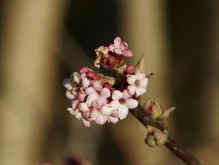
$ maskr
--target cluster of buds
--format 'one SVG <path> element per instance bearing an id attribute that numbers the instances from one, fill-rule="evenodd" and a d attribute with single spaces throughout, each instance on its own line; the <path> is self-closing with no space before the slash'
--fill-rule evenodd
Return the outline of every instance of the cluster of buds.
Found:
<path id="1" fill-rule="evenodd" d="M 142 62 L 140 62 L 135 66 L 127 66 L 122 56 L 126 56 L 128 57 L 132 56 L 132 52 L 128 48 L 127 43 L 120 41 L 122 40 L 118 37 L 114 40 L 114 44 L 112 44 L 107 47 L 101 46 L 95 50 L 97 55 L 94 65 L 97 67 L 101 65 L 108 69 L 114 70 L 119 74 L 119 78 L 110 77 L 102 74 L 97 73 L 87 67 L 80 69 L 80 73 L 74 72 L 70 77 L 64 79 L 63 84 L 66 89 L 66 96 L 70 101 L 70 105 L 67 110 L 77 119 L 82 120 L 84 126 L 89 127 L 91 121 L 95 121 L 95 123 L 101 125 L 107 122 L 117 123 L 120 120 L 124 119 L 128 115 L 129 109 L 135 109 L 138 105 L 138 101 L 141 95 L 145 93 L 148 82 L 148 77 L 138 69 L 137 69 Z"/>

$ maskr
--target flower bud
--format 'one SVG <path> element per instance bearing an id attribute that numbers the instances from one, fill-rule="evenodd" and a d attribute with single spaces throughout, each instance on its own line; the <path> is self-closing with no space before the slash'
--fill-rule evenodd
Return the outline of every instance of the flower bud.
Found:
<path id="1" fill-rule="evenodd" d="M 154 147 L 165 144 L 167 142 L 168 136 L 168 131 L 166 130 L 162 131 L 156 128 L 149 125 L 147 127 L 148 131 L 147 138 L 146 137 L 145 141 L 150 147 Z"/>
<path id="2" fill-rule="evenodd" d="M 156 119 L 160 117 L 163 113 L 163 110 L 161 106 L 157 101 L 153 101 L 150 99 L 148 99 L 145 104 L 144 106 L 147 113 L 151 118 Z"/>
<path id="3" fill-rule="evenodd" d="M 161 103 L 156 102 L 158 101 L 153 101 L 150 99 L 148 99 L 145 104 L 144 107 L 148 115 L 152 118 L 156 120 L 161 120 L 166 119 L 173 110 L 175 110 L 175 107 L 173 107 L 165 111 L 163 109 L 160 104 Z"/>
<path id="4" fill-rule="evenodd" d="M 135 70 L 134 66 L 130 65 L 128 66 L 127 66 L 126 70 L 127 74 L 132 74 L 136 71 Z"/>
<path id="5" fill-rule="evenodd" d="M 90 71 L 91 70 L 87 67 L 84 67 L 80 69 L 80 73 L 86 73 Z"/>
<path id="6" fill-rule="evenodd" d="M 122 66 L 126 63 L 124 59 L 121 59 L 119 62 L 119 66 Z"/>

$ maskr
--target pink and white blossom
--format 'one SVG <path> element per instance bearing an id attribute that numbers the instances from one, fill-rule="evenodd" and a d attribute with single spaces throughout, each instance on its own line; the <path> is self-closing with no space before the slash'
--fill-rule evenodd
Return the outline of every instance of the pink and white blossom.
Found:
<path id="1" fill-rule="evenodd" d="M 127 76 L 127 81 L 129 85 L 127 88 L 128 93 L 131 95 L 137 94 L 136 95 L 137 97 L 141 95 L 146 92 L 146 88 L 148 83 L 148 79 L 144 73 L 134 73 L 136 74 L 128 75 Z"/>
<path id="2" fill-rule="evenodd" d="M 70 101 L 70 105 L 67 111 L 77 119 L 82 121 L 83 125 L 89 128 L 92 121 L 99 125 L 103 125 L 107 122 L 111 123 L 115 123 L 126 118 L 130 109 L 134 109 L 138 106 L 138 102 L 139 96 L 146 92 L 148 80 L 144 73 L 138 73 L 135 67 L 130 65 L 128 67 L 121 55 L 129 57 L 132 56 L 132 51 L 128 49 L 128 45 L 126 42 L 122 42 L 121 37 L 116 37 L 114 43 L 107 47 L 102 46 L 95 50 L 97 55 L 95 62 L 93 63 L 99 68 L 100 64 L 109 69 L 116 70 L 120 75 L 118 79 L 94 72 L 94 71 L 87 67 L 80 68 L 80 73 L 76 72 L 72 73 L 69 78 L 64 78 L 63 85 L 66 89 L 66 96 Z"/>
<path id="3" fill-rule="evenodd" d="M 128 44 L 126 42 L 122 42 L 121 38 L 119 37 L 117 37 L 116 39 L 115 37 L 114 44 L 112 44 L 109 46 L 109 50 L 112 52 L 116 53 L 116 54 L 125 56 L 130 57 L 132 56 L 132 54 L 131 50 L 128 50 Z"/>

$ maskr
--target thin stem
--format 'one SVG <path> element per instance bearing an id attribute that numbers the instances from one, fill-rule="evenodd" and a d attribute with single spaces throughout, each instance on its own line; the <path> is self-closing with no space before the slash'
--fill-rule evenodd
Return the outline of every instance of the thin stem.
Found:
<path id="1" fill-rule="evenodd" d="M 167 142 L 166 141 L 165 146 L 169 149 L 183 161 L 189 165 L 205 165 L 205 164 L 196 158 L 192 153 L 188 152 L 188 150 L 183 147 L 169 134 L 169 136 Z M 147 125 L 150 125 L 157 128 L 158 129 L 162 130 L 162 131 L 166 130 L 165 126 L 163 122 L 164 121 L 158 121 L 154 120 L 149 116 L 147 114 L 143 107 L 139 104 L 140 105 L 136 108 L 129 111 L 146 127 L 147 127 Z"/>

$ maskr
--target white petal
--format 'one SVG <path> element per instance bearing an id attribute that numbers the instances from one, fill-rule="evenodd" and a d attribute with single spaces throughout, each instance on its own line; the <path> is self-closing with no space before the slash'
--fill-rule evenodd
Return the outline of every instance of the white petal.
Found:
<path id="1" fill-rule="evenodd" d="M 93 108 L 90 114 L 90 117 L 92 120 L 96 118 L 96 116 L 100 115 L 99 114 L 99 110 L 98 110 L 94 108 Z"/>
<path id="2" fill-rule="evenodd" d="M 72 108 L 75 109 L 77 108 L 79 101 L 80 100 L 73 100 L 71 103 Z"/>
<path id="3" fill-rule="evenodd" d="M 79 112 L 75 114 L 74 117 L 79 120 L 81 120 L 82 116 L 80 112 Z"/>
<path id="4" fill-rule="evenodd" d="M 125 118 L 127 117 L 125 116 L 127 116 L 129 111 L 127 106 L 124 104 L 120 104 L 118 111 L 119 115 L 119 117 L 121 120 Z"/>
<path id="5" fill-rule="evenodd" d="M 97 116 L 95 120 L 96 124 L 101 125 L 103 125 L 106 121 L 106 119 L 103 115 L 99 114 L 101 115 Z"/>
<path id="6" fill-rule="evenodd" d="M 86 127 L 90 127 L 90 121 L 86 120 L 87 119 L 82 118 L 83 125 Z"/>
<path id="7" fill-rule="evenodd" d="M 66 95 L 67 99 L 72 100 L 76 97 L 76 96 L 71 93 L 70 91 L 66 90 Z"/>
<path id="8" fill-rule="evenodd" d="M 125 102 L 126 106 L 130 109 L 136 108 L 138 105 L 138 104 L 137 100 L 131 98 L 131 99 L 126 100 Z"/>
<path id="9" fill-rule="evenodd" d="M 112 111 L 112 106 L 108 105 L 104 105 L 101 109 L 100 111 L 102 115 L 107 116 L 111 115 Z"/>
<path id="10" fill-rule="evenodd" d="M 83 78 L 82 81 L 82 85 L 83 89 L 84 89 L 89 86 L 90 82 L 87 78 Z"/>
<path id="11" fill-rule="evenodd" d="M 94 94 L 90 94 L 87 98 L 87 101 L 86 102 L 89 108 L 90 105 L 91 107 L 92 102 L 97 99 L 98 99 L 98 94 L 96 93 L 92 93 Z"/>
<path id="12" fill-rule="evenodd" d="M 128 93 L 132 96 L 133 95 L 135 94 L 136 90 L 136 86 L 134 85 L 129 85 L 127 88 Z"/>
<path id="13" fill-rule="evenodd" d="M 136 90 L 136 95 L 139 96 L 146 92 L 146 89 L 141 87 L 137 87 Z"/>
<path id="14" fill-rule="evenodd" d="M 146 88 L 148 83 L 148 78 L 146 78 L 140 81 L 139 80 L 137 85 L 141 87 Z"/>
<path id="15" fill-rule="evenodd" d="M 142 80 L 147 76 L 143 73 L 137 72 L 139 73 L 135 73 L 137 77 L 137 80 Z"/>
<path id="16" fill-rule="evenodd" d="M 113 101 L 114 100 L 118 100 L 122 98 L 123 97 L 123 93 L 117 90 L 114 90 L 112 96 Z"/>
<path id="17" fill-rule="evenodd" d="M 119 101 L 112 101 L 108 104 L 112 107 L 112 110 L 117 110 L 118 109 L 120 104 Z"/>
<path id="18" fill-rule="evenodd" d="M 75 115 L 78 111 L 78 109 L 75 110 L 71 108 L 66 109 L 71 113 L 69 114 Z"/>
<path id="19" fill-rule="evenodd" d="M 93 87 L 89 87 L 85 89 L 85 93 L 89 95 L 96 92 L 96 91 Z"/>
<path id="20" fill-rule="evenodd" d="M 84 103 L 80 103 L 78 106 L 79 110 L 82 110 L 80 111 L 84 112 L 88 110 L 88 108 L 87 104 L 83 102 Z"/>
<path id="21" fill-rule="evenodd" d="M 117 54 L 121 55 L 122 53 L 121 49 L 119 48 L 115 48 L 114 50 L 116 54 Z"/>
<path id="22" fill-rule="evenodd" d="M 137 78 L 137 76 L 135 75 L 127 75 L 127 82 L 130 84 L 134 84 Z"/>
<path id="23" fill-rule="evenodd" d="M 114 124 L 118 122 L 119 118 L 117 117 L 108 116 L 108 122 L 110 122 L 114 123 Z"/>
<path id="24" fill-rule="evenodd" d="M 100 92 L 102 97 L 107 98 L 110 96 L 110 90 L 107 88 L 103 88 Z"/>

